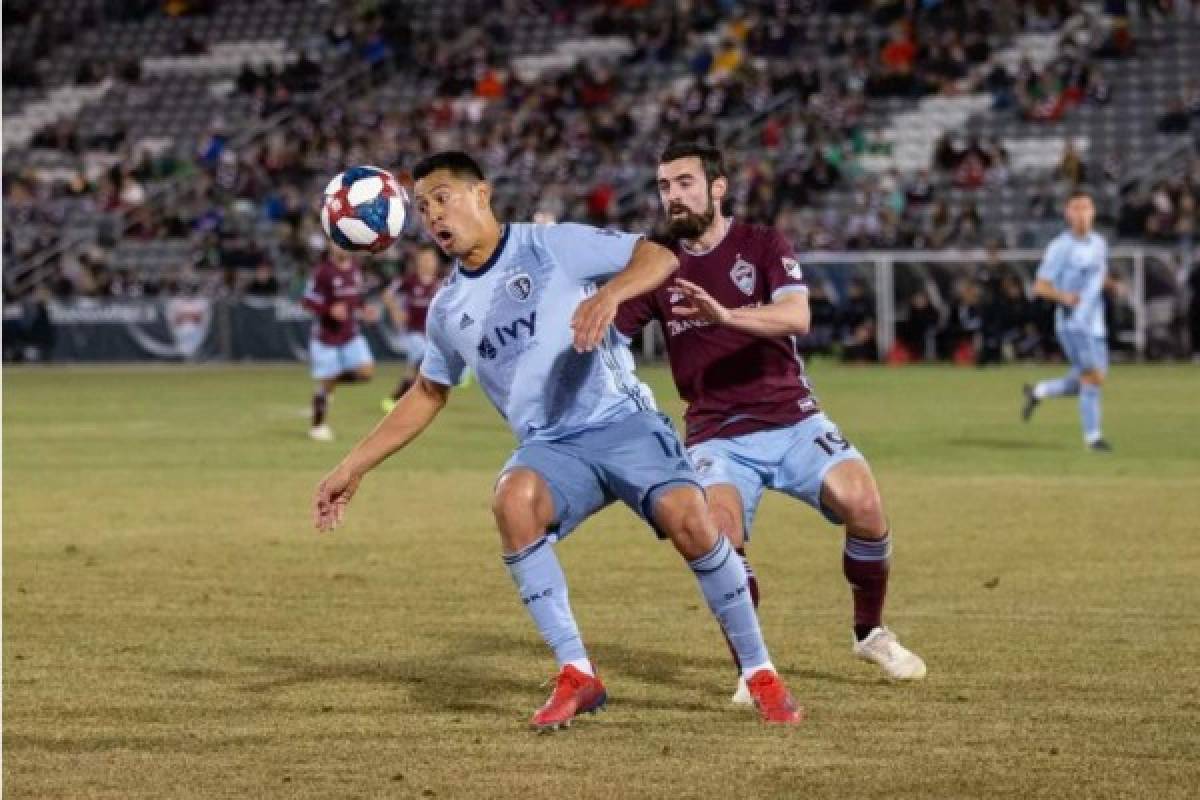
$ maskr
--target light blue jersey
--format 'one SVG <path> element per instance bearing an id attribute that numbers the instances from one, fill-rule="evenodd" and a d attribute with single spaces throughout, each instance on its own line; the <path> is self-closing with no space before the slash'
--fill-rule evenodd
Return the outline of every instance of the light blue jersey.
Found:
<path id="1" fill-rule="evenodd" d="M 1060 291 L 1075 293 L 1079 296 L 1079 303 L 1073 308 L 1059 306 L 1056 310 L 1056 329 L 1101 338 L 1106 336 L 1103 293 L 1107 272 L 1107 246 L 1103 238 L 1093 231 L 1081 239 L 1068 230 L 1058 235 L 1048 246 L 1037 272 L 1037 278 L 1049 281 Z"/>
<path id="2" fill-rule="evenodd" d="M 430 380 L 443 385 L 457 385 L 468 367 L 474 372 L 487 396 L 504 417 L 519 441 L 555 440 L 615 422 L 631 414 L 655 407 L 651 392 L 633 374 L 633 360 L 626 347 L 618 343 L 614 328 L 595 352 L 579 354 L 574 349 L 570 321 L 580 302 L 627 265 L 640 236 L 575 224 L 537 225 L 512 223 L 505 228 L 495 253 L 480 269 L 467 272 L 459 262 L 432 302 L 427 323 L 428 347 L 420 371 Z"/>

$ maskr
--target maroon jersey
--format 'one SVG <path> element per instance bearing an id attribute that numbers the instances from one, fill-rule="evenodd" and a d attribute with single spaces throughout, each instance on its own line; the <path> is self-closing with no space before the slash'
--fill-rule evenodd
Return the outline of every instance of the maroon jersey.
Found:
<path id="1" fill-rule="evenodd" d="M 436 278 L 428 283 L 423 283 L 414 275 L 410 274 L 394 281 L 388 289 L 401 299 L 407 314 L 407 331 L 424 333 L 426 328 L 426 321 L 429 307 L 436 292 L 440 285 L 440 281 Z"/>
<path id="2" fill-rule="evenodd" d="M 345 345 L 359 333 L 355 311 L 363 306 L 364 282 L 363 275 L 356 264 L 347 269 L 340 269 L 329 261 L 322 261 L 316 268 L 307 285 L 303 298 L 303 305 L 315 314 L 312 336 L 323 344 L 335 346 Z M 335 319 L 330 312 L 336 303 L 344 303 L 347 309 L 346 319 Z"/>
<path id="3" fill-rule="evenodd" d="M 660 320 L 665 334 L 671 368 L 678 392 L 686 403 L 687 445 L 717 437 L 726 438 L 797 422 L 819 412 L 792 337 L 765 338 L 677 316 L 670 310 L 684 299 L 669 281 L 659 289 L 623 304 L 616 319 L 617 328 L 630 337 L 652 319 Z M 681 263 L 677 276 L 700 285 L 726 308 L 762 306 L 786 292 L 807 290 L 790 245 L 773 228 L 734 222 L 721 242 L 708 252 L 693 255 L 677 243 L 673 248 Z"/>

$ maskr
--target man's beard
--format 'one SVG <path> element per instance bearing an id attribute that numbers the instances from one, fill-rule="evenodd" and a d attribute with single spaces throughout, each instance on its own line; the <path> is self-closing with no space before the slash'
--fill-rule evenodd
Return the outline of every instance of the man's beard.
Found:
<path id="1" fill-rule="evenodd" d="M 707 207 L 703 212 L 697 213 L 680 204 L 669 207 L 667 215 L 668 224 L 667 231 L 672 239 L 693 240 L 699 238 L 711 225 L 715 217 L 715 208 L 711 194 L 709 193 Z M 675 211 L 684 211 L 682 215 L 677 215 Z"/>

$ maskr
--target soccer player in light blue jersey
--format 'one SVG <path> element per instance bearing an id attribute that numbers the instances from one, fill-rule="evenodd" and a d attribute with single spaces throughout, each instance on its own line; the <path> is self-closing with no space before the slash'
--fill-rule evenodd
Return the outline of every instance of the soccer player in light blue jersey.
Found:
<path id="1" fill-rule="evenodd" d="M 1106 287 L 1114 285 L 1107 274 L 1107 246 L 1104 238 L 1092 230 L 1095 213 L 1094 201 L 1086 191 L 1076 189 L 1068 199 L 1064 211 L 1070 229 L 1058 235 L 1048 246 L 1036 275 L 1034 294 L 1056 304 L 1055 323 L 1056 335 L 1071 366 L 1067 376 L 1024 386 L 1025 401 L 1022 416 L 1027 422 L 1042 399 L 1051 397 L 1078 396 L 1085 445 L 1093 451 L 1108 452 L 1112 449 L 1103 436 L 1101 428 L 1101 392 L 1108 368 L 1103 292 Z"/>
<path id="2" fill-rule="evenodd" d="M 672 542 L 694 571 L 704 597 L 734 648 L 763 721 L 793 725 L 804 717 L 771 664 L 751 600 L 745 568 L 709 515 L 699 481 L 670 422 L 655 410 L 653 397 L 632 371 L 632 358 L 612 326 L 619 303 L 661 285 L 679 266 L 671 251 L 633 235 L 578 225 L 499 224 L 491 208 L 491 188 L 476 162 L 463 152 L 443 152 L 427 158 L 414 169 L 416 210 L 426 231 L 456 265 L 433 300 L 427 321 L 427 350 L 416 381 L 388 416 L 318 485 L 314 502 L 315 523 L 321 531 L 338 525 L 364 474 L 417 437 L 444 407 L 450 390 L 469 368 L 514 434 L 519 446 L 501 472 L 491 501 L 506 564 L 528 613 L 557 660 L 559 670 L 553 695 L 530 720 L 537 730 L 567 726 L 577 714 L 597 710 L 608 697 L 582 642 L 568 599 L 567 584 L 555 552 L 556 544 L 595 512 L 619 498 Z"/>

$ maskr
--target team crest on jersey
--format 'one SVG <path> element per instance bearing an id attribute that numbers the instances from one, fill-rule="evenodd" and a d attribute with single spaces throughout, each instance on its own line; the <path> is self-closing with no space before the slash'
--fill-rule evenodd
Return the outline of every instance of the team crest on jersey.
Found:
<path id="1" fill-rule="evenodd" d="M 668 298 L 668 303 L 673 306 L 682 302 L 684 298 L 684 293 L 679 289 L 673 286 L 667 289 Z"/>
<path id="2" fill-rule="evenodd" d="M 748 296 L 752 295 L 754 291 L 756 280 L 756 269 L 754 265 L 742 258 L 740 252 L 730 272 L 730 276 L 735 285 L 741 291 Z"/>
<path id="3" fill-rule="evenodd" d="M 533 283 L 529 274 L 525 273 L 521 273 L 508 279 L 506 283 L 506 288 L 510 296 L 515 300 L 519 302 L 525 302 L 532 295 Z"/>
<path id="4" fill-rule="evenodd" d="M 781 260 L 785 273 L 791 278 L 798 281 L 803 280 L 803 275 L 801 267 L 799 263 L 795 258 L 787 257 L 783 257 Z"/>
<path id="5" fill-rule="evenodd" d="M 695 461 L 694 468 L 697 474 L 704 477 L 712 471 L 714 464 L 713 459 L 708 457 L 701 457 Z"/>

